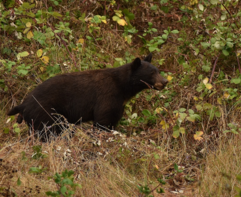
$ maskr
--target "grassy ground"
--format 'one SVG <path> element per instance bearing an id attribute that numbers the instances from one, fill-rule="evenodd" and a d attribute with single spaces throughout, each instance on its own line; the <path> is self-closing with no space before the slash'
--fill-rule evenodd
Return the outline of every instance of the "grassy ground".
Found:
<path id="1" fill-rule="evenodd" d="M 159 132 L 152 130 L 137 136 L 127 137 L 123 134 L 117 133 L 93 132 L 90 125 L 86 124 L 81 127 L 73 127 L 76 131 L 74 138 L 61 137 L 48 143 L 42 143 L 32 137 L 29 138 L 26 132 L 21 135 L 16 135 L 11 131 L 7 134 L 1 132 L 0 139 L 0 158 L 1 188 L 0 193 L 4 196 L 46 196 L 45 192 L 50 191 L 57 191 L 62 187 L 54 182 L 53 176 L 57 173 L 61 174 L 66 169 L 74 171 L 73 178 L 74 182 L 82 186 L 75 189 L 68 187 L 68 190 L 75 190 L 74 196 L 145 196 L 145 191 L 141 192 L 141 187 L 148 186 L 151 195 L 156 196 L 234 196 L 236 192 L 235 187 L 241 186 L 236 177 L 237 174 L 241 174 L 240 163 L 241 159 L 240 152 L 241 147 L 239 137 L 221 136 L 211 145 L 204 150 L 194 153 L 184 147 L 185 141 L 185 137 L 176 142 L 168 134 Z M 13 123 L 6 123 L 8 118 L 5 115 L 5 111 L 1 111 L 1 130 L 6 127 L 11 127 Z M 164 188 L 165 194 L 157 194 L 156 189 Z M 27 129 L 23 123 L 19 127 L 22 131 Z M 163 180 L 167 183 L 163 185 L 158 182 L 158 178 Z M 176 163 L 180 172 L 173 167 Z"/>

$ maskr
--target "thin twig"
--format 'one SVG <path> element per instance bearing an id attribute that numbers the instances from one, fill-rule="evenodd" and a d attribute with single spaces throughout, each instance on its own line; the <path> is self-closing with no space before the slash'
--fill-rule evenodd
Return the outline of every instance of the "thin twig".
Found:
<path id="1" fill-rule="evenodd" d="M 222 5 L 229 14 L 232 19 L 233 19 L 232 15 L 231 14 L 224 4 L 222 2 Z M 234 21 L 234 22 L 236 25 L 238 29 L 240 29 L 235 20 Z"/>
<path id="2" fill-rule="evenodd" d="M 209 82 L 210 84 L 212 81 L 212 80 L 216 66 L 218 59 L 219 59 L 219 55 L 218 55 L 215 61 L 212 71 L 211 76 Z"/>
<path id="3" fill-rule="evenodd" d="M 142 82 L 147 85 L 150 89 L 153 89 L 148 83 L 142 80 L 139 80 Z"/>
<path id="4" fill-rule="evenodd" d="M 238 65 L 240 74 L 241 74 L 241 70 L 240 66 L 239 59 L 238 55 L 236 54 Z"/>

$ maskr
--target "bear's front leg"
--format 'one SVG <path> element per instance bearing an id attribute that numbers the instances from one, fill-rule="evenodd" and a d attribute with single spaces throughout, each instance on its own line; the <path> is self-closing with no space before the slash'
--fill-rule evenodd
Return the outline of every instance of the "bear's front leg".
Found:
<path id="1" fill-rule="evenodd" d="M 109 130 L 113 130 L 117 124 L 118 122 L 121 118 L 123 114 L 124 108 L 123 106 L 118 107 L 109 105 L 104 109 L 99 108 L 95 110 L 94 115 L 94 125 L 100 128 L 104 129 L 104 126 L 105 127 L 109 129 L 107 129 L 104 130 L 106 130 L 111 129 Z"/>

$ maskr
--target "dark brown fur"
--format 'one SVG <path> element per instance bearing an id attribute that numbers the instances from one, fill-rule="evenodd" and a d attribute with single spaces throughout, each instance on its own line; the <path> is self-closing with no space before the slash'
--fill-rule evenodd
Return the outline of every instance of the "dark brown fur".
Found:
<path id="1" fill-rule="evenodd" d="M 44 128 L 43 123 L 48 126 L 51 126 L 56 120 L 55 116 L 51 115 L 53 113 L 57 113 L 63 115 L 70 123 L 79 124 L 81 117 L 83 122 L 92 121 L 95 123 L 112 128 L 116 125 L 121 118 L 123 113 L 125 103 L 136 94 L 149 86 L 159 90 L 163 89 L 167 82 L 167 80 L 160 75 L 156 67 L 150 64 L 153 55 L 149 54 L 143 62 L 137 57 L 133 62 L 117 68 L 94 70 L 59 75 L 47 80 L 33 90 L 26 98 L 21 105 L 15 107 L 9 111 L 8 115 L 14 115 L 20 113 L 16 122 L 21 123 L 24 118 L 26 123 L 34 129 L 40 131 Z M 60 134 L 60 128 L 53 127 L 56 132 Z"/>

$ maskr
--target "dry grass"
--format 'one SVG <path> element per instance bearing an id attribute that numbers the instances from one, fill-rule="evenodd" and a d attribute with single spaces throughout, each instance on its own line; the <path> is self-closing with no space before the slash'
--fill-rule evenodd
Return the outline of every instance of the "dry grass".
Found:
<path id="1" fill-rule="evenodd" d="M 61 137 L 48 143 L 43 143 L 33 138 L 28 138 L 27 134 L 23 134 L 19 137 L 11 131 L 7 134 L 1 133 L 0 138 L 0 157 L 1 161 L 0 165 L 1 177 L 0 183 L 1 187 L 1 195 L 14 196 L 14 193 L 19 196 L 45 196 L 45 191 L 57 191 L 59 187 L 51 177 L 56 173 L 61 173 L 66 169 L 74 171 L 74 182 L 81 184 L 82 189 L 76 189 L 75 196 L 142 196 L 138 188 L 141 184 L 143 186 L 147 185 L 151 189 L 154 196 L 159 196 L 154 190 L 159 184 L 156 178 L 169 179 L 167 185 L 161 187 L 165 189 L 166 194 L 177 189 L 184 190 L 189 187 L 191 182 L 187 181 L 184 177 L 188 175 L 195 179 L 197 170 L 193 173 L 194 166 L 189 164 L 183 165 L 185 155 L 182 149 L 176 150 L 177 143 L 171 141 L 172 137 L 159 131 L 157 136 L 157 130 L 151 130 L 147 133 L 139 136 L 127 137 L 124 135 L 101 132 L 93 132 L 89 126 L 82 126 L 86 128 L 78 128 L 74 137 L 70 139 Z M 177 174 L 172 167 L 175 162 L 184 167 L 184 172 L 181 174 Z M 39 146 L 43 149 L 40 153 L 46 157 L 34 158 L 35 151 L 33 147 Z M 44 170 L 40 173 L 30 173 L 30 167 L 37 167 Z M 10 128 L 12 123 L 5 124 L 7 118 L 2 114 L 4 125 Z M 27 129 L 25 125 L 19 125 L 22 131 Z M 21 185 L 17 185 L 17 179 L 21 179 Z M 1 124 L 1 128 L 5 127 Z"/>
<path id="2" fill-rule="evenodd" d="M 241 156 L 240 152 L 241 152 L 240 136 L 236 135 L 230 139 L 224 138 L 220 139 L 218 145 L 214 151 L 207 156 L 205 160 L 205 164 L 203 167 L 202 177 L 200 181 L 201 185 L 199 191 L 199 196 L 219 196 L 226 197 L 235 196 L 236 192 L 235 187 L 236 186 L 240 188 L 241 184 L 237 181 L 236 176 L 241 173 Z"/>
<path id="3" fill-rule="evenodd" d="M 76 132 L 75 136 L 69 139 L 61 137 L 48 143 L 43 143 L 33 138 L 28 138 L 27 132 L 18 136 L 11 131 L 7 134 L 1 133 L 0 138 L 0 175 L 0 183 L 1 187 L 0 194 L 8 196 L 46 196 L 45 191 L 57 191 L 59 187 L 52 178 L 55 173 L 61 173 L 66 169 L 74 171 L 74 182 L 81 184 L 82 189 L 77 189 L 74 196 L 145 196 L 139 192 L 138 186 L 143 186 L 147 185 L 153 191 L 151 195 L 158 196 L 233 196 L 236 194 L 235 186 L 241 187 L 241 184 L 236 180 L 236 176 L 241 173 L 240 137 L 236 135 L 234 137 L 226 136 L 219 137 L 215 142 L 206 149 L 206 155 L 202 155 L 201 152 L 193 154 L 193 143 L 191 146 L 186 138 L 182 137 L 175 140 L 167 133 L 163 132 L 157 128 L 148 131 L 137 136 L 127 137 L 124 135 L 101 132 L 93 132 L 88 124 L 75 128 Z M 161 178 L 166 180 L 167 184 L 161 187 L 165 189 L 165 194 L 157 194 L 154 189 L 159 185 L 157 178 Z M 1 130 L 6 127 L 10 128 L 14 122 L 6 123 L 7 119 L 2 110 L 1 119 Z M 40 146 L 42 149 L 41 153 L 47 157 L 34 159 L 34 146 Z M 45 170 L 40 173 L 30 173 L 30 167 L 39 167 Z M 175 162 L 182 167 L 183 173 L 176 173 L 173 167 Z M 23 123 L 20 127 L 21 131 L 28 130 Z M 17 179 L 21 179 L 21 185 L 17 185 Z"/>

